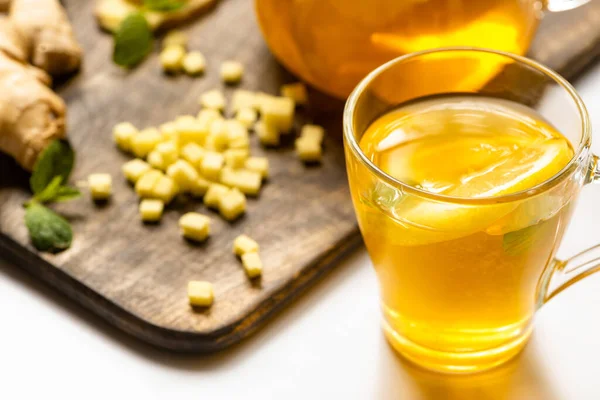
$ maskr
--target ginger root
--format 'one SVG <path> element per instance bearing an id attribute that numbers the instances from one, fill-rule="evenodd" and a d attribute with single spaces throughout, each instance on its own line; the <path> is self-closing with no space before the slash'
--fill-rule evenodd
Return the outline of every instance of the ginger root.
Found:
<path id="1" fill-rule="evenodd" d="M 150 11 L 145 12 L 146 18 L 152 30 L 158 30 L 164 28 L 172 27 L 196 16 L 204 12 L 216 2 L 216 0 L 188 0 L 185 5 L 176 10 L 164 12 Z M 123 20 L 132 12 L 139 11 L 140 7 L 140 2 L 133 0 L 97 0 L 95 11 L 96 18 L 101 27 L 112 32 L 116 31 Z"/>
<path id="2" fill-rule="evenodd" d="M 81 62 L 82 50 L 74 36 L 72 29 L 65 11 L 58 0 L 12 0 L 10 7 L 10 18 L 15 28 L 25 42 L 28 58 L 32 64 L 44 70 L 54 76 L 70 73 L 79 68 Z"/>
<path id="3" fill-rule="evenodd" d="M 51 81 L 50 76 L 43 71 L 26 63 L 24 58 L 26 46 L 11 20 L 4 18 L 0 19 L 0 150 L 15 158 L 18 163 L 27 170 L 32 170 L 38 156 L 50 142 L 65 135 L 65 116 L 66 108 L 63 100 L 48 87 Z"/>

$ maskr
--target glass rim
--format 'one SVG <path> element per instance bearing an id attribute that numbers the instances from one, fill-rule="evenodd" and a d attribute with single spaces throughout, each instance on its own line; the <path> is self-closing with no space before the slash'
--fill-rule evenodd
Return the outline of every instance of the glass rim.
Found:
<path id="1" fill-rule="evenodd" d="M 450 203 L 457 203 L 465 205 L 474 205 L 493 204 L 510 202 L 534 196 L 551 189 L 571 173 L 578 164 L 582 154 L 590 148 L 591 134 L 589 115 L 583 101 L 574 88 L 568 81 L 556 72 L 540 63 L 526 57 L 502 51 L 490 49 L 464 46 L 454 46 L 426 50 L 410 53 L 391 60 L 379 66 L 362 79 L 351 93 L 346 102 L 343 113 L 343 128 L 345 141 L 355 157 L 374 174 L 388 184 L 394 187 L 399 187 L 404 192 L 413 194 L 436 201 Z M 520 64 L 524 64 L 542 73 L 551 79 L 567 92 L 577 108 L 580 117 L 582 136 L 571 160 L 557 173 L 543 182 L 530 188 L 506 195 L 475 198 L 457 197 L 434 193 L 412 186 L 393 177 L 382 170 L 371 161 L 361 149 L 354 133 L 354 115 L 358 100 L 366 89 L 377 77 L 390 68 L 411 59 L 420 57 L 425 55 L 445 52 L 487 53 L 509 58 Z"/>

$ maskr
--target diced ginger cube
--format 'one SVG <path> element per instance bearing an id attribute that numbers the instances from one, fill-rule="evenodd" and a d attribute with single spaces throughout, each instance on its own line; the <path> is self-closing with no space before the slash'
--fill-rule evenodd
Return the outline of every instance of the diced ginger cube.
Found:
<path id="1" fill-rule="evenodd" d="M 143 199 L 139 205 L 139 211 L 142 221 L 147 222 L 155 222 L 160 220 L 162 216 L 164 208 L 164 202 L 158 199 Z"/>
<path id="2" fill-rule="evenodd" d="M 221 183 L 228 186 L 237 188 L 245 194 L 255 196 L 259 193 L 262 181 L 262 177 L 260 173 L 243 169 L 234 170 L 228 167 L 222 169 L 221 178 Z"/>
<path id="3" fill-rule="evenodd" d="M 257 120 L 258 117 L 256 109 L 245 107 L 240 109 L 236 112 L 235 119 L 238 121 L 248 129 L 252 127 Z"/>
<path id="4" fill-rule="evenodd" d="M 159 153 L 162 157 L 164 162 L 165 167 L 166 167 L 174 163 L 178 159 L 179 155 L 178 147 L 175 142 L 171 141 L 166 141 L 161 143 L 160 143 L 155 147 L 154 151 Z"/>
<path id="5" fill-rule="evenodd" d="M 208 132 L 213 121 L 219 119 L 223 119 L 223 117 L 219 111 L 215 109 L 207 108 L 199 111 L 197 115 L 197 120 L 206 130 Z"/>
<path id="6" fill-rule="evenodd" d="M 236 219 L 245 212 L 246 208 L 246 198 L 244 194 L 237 188 L 231 189 L 220 197 L 218 206 L 221 216 L 227 220 L 232 221 Z"/>
<path id="7" fill-rule="evenodd" d="M 205 193 L 203 201 L 206 206 L 212 208 L 218 208 L 220 200 L 220 198 L 224 195 L 229 191 L 228 187 L 217 183 L 213 183 L 209 185 L 208 189 Z"/>
<path id="8" fill-rule="evenodd" d="M 211 150 L 220 152 L 224 151 L 227 147 L 229 142 L 228 130 L 228 126 L 224 119 L 218 119 L 213 121 L 210 127 L 209 141 L 211 146 L 212 146 Z"/>
<path id="9" fill-rule="evenodd" d="M 226 129 L 229 141 L 234 142 L 237 140 L 242 139 L 249 138 L 248 129 L 240 122 L 234 119 L 230 119 L 225 121 Z"/>
<path id="10" fill-rule="evenodd" d="M 179 190 L 177 185 L 171 177 L 163 175 L 158 179 L 153 188 L 151 197 L 156 198 L 162 200 L 166 205 L 177 195 Z"/>
<path id="11" fill-rule="evenodd" d="M 219 179 L 220 173 L 224 163 L 224 157 L 222 154 L 212 151 L 207 151 L 201 163 L 200 167 L 200 171 L 203 176 L 208 179 L 214 181 L 218 181 Z"/>
<path id="12" fill-rule="evenodd" d="M 188 162 L 183 159 L 178 160 L 167 168 L 167 175 L 184 191 L 190 191 L 194 187 L 196 182 L 200 176 L 195 168 Z"/>
<path id="13" fill-rule="evenodd" d="M 265 104 L 276 98 L 277 97 L 263 92 L 256 92 L 255 95 L 255 109 L 256 109 L 262 113 L 263 112 L 263 108 Z"/>
<path id="14" fill-rule="evenodd" d="M 290 132 L 293 126 L 295 107 L 294 103 L 291 99 L 284 97 L 274 97 L 269 100 L 264 102 L 261 106 L 262 119 L 265 124 L 274 126 L 279 132 L 286 133 Z"/>
<path id="15" fill-rule="evenodd" d="M 154 150 L 149 153 L 147 157 L 147 161 L 153 168 L 158 169 L 164 171 L 167 167 L 165 162 L 161 153 L 160 153 L 155 150 Z"/>
<path id="16" fill-rule="evenodd" d="M 192 185 L 190 189 L 190 194 L 195 197 L 199 197 L 203 196 L 207 193 L 208 189 L 211 184 L 211 182 L 202 177 L 199 177 Z"/>
<path id="17" fill-rule="evenodd" d="M 260 174 L 263 179 L 268 178 L 269 174 L 269 160 L 265 157 L 250 157 L 245 160 L 244 167 L 248 170 L 256 172 Z"/>
<path id="18" fill-rule="evenodd" d="M 113 138 L 115 142 L 120 149 L 124 151 L 131 151 L 131 144 L 133 137 L 139 133 L 137 128 L 132 124 L 128 122 L 122 122 L 115 125 L 113 129 Z"/>
<path id="19" fill-rule="evenodd" d="M 295 144 L 296 152 L 301 161 L 308 162 L 319 162 L 322 157 L 322 150 L 321 143 L 313 139 L 306 137 L 303 137 L 296 139 Z"/>
<path id="20" fill-rule="evenodd" d="M 137 182 L 140 177 L 144 174 L 152 169 L 150 165 L 144 161 L 140 159 L 134 159 L 125 163 L 122 167 L 122 171 L 127 180 L 133 183 Z"/>
<path id="21" fill-rule="evenodd" d="M 211 283 L 206 281 L 189 281 L 187 289 L 189 303 L 193 306 L 202 307 L 207 307 L 211 306 L 214 300 L 214 296 L 213 287 Z"/>
<path id="22" fill-rule="evenodd" d="M 194 143 L 203 144 L 209 132 L 206 126 L 205 126 L 193 116 L 189 115 L 184 115 L 176 118 L 175 122 L 177 131 L 179 136 L 179 145 L 183 146 L 188 143 L 192 142 Z"/>
<path id="23" fill-rule="evenodd" d="M 182 234 L 185 238 L 196 241 L 203 241 L 207 239 L 210 234 L 210 218 L 201 214 L 193 212 L 190 212 L 183 215 L 179 220 L 179 226 Z"/>
<path id="24" fill-rule="evenodd" d="M 250 146 L 250 142 L 249 135 L 245 134 L 247 135 L 231 138 L 230 137 L 228 147 L 231 149 L 244 149 L 248 150 Z"/>
<path id="25" fill-rule="evenodd" d="M 206 65 L 206 61 L 204 55 L 198 51 L 191 51 L 185 55 L 182 64 L 183 69 L 187 75 L 198 75 L 204 72 Z"/>
<path id="26" fill-rule="evenodd" d="M 182 67 L 183 60 L 185 56 L 185 47 L 178 45 L 171 45 L 166 47 L 160 52 L 159 59 L 162 67 L 165 72 L 169 72 L 171 73 L 180 71 Z"/>
<path id="27" fill-rule="evenodd" d="M 258 253 L 256 252 L 250 252 L 241 255 L 242 264 L 249 278 L 254 278 L 260 276 L 262 273 L 262 262 Z"/>
<path id="28" fill-rule="evenodd" d="M 319 142 L 317 143 L 322 143 L 324 138 L 324 134 L 325 132 L 323 127 L 318 125 L 311 124 L 307 124 L 302 127 L 301 132 L 301 138 L 308 138 L 312 140 Z"/>
<path id="29" fill-rule="evenodd" d="M 138 157 L 142 158 L 147 156 L 156 146 L 159 143 L 163 140 L 163 138 L 159 131 L 155 128 L 146 128 L 140 132 L 131 139 L 131 147 L 134 154 Z"/>
<path id="30" fill-rule="evenodd" d="M 295 83 L 287 84 L 281 86 L 280 92 L 283 97 L 287 97 L 293 100 L 295 104 L 304 105 L 308 103 L 308 96 L 306 86 L 300 82 Z"/>
<path id="31" fill-rule="evenodd" d="M 112 178 L 110 174 L 102 173 L 97 173 L 88 175 L 88 183 L 92 199 L 97 200 L 105 200 L 111 196 L 112 190 Z"/>
<path id="32" fill-rule="evenodd" d="M 153 189 L 155 185 L 158 181 L 163 175 L 163 173 L 155 169 L 151 169 L 143 174 L 137 181 L 135 185 L 135 191 L 139 197 L 144 198 L 152 197 L 153 193 Z"/>
<path id="33" fill-rule="evenodd" d="M 166 48 L 170 46 L 180 46 L 184 48 L 187 47 L 188 39 L 187 34 L 179 30 L 170 30 L 165 36 L 162 42 L 162 48 Z"/>
<path id="34" fill-rule="evenodd" d="M 251 109 L 255 110 L 257 108 L 256 97 L 255 93 L 247 90 L 238 89 L 233 92 L 231 106 L 233 112 L 236 113 L 243 109 Z"/>
<path id="35" fill-rule="evenodd" d="M 181 157 L 195 167 L 199 167 L 202 160 L 205 154 L 205 150 L 199 145 L 195 143 L 191 142 L 182 147 L 181 152 L 180 150 Z"/>
<path id="36" fill-rule="evenodd" d="M 253 252 L 257 253 L 259 250 L 259 246 L 257 242 L 248 236 L 243 234 L 236 237 L 233 244 L 233 250 L 234 254 L 240 256 L 244 254 Z"/>
<path id="37" fill-rule="evenodd" d="M 257 122 L 255 126 L 255 130 L 260 141 L 262 145 L 267 146 L 278 146 L 280 143 L 280 133 L 273 124 L 267 124 L 263 120 Z"/>
<path id="38" fill-rule="evenodd" d="M 217 89 L 207 91 L 200 96 L 200 104 L 205 108 L 219 110 L 224 110 L 226 103 L 225 98 L 222 92 Z"/>
<path id="39" fill-rule="evenodd" d="M 241 80 L 243 75 L 244 69 L 243 65 L 239 62 L 235 61 L 226 61 L 221 64 L 220 73 L 223 82 L 230 84 L 237 83 Z"/>
<path id="40" fill-rule="evenodd" d="M 164 140 L 169 141 L 171 141 L 177 145 L 178 145 L 179 141 L 177 126 L 175 122 L 171 121 L 160 125 L 159 130 L 162 135 Z"/>
<path id="41" fill-rule="evenodd" d="M 225 164 L 227 166 L 235 169 L 244 167 L 246 161 L 249 155 L 249 151 L 246 149 L 229 149 L 224 152 Z"/>

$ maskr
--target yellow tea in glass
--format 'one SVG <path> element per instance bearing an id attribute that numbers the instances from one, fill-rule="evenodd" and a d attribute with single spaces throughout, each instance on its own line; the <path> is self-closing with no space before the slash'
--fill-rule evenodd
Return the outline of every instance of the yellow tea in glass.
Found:
<path id="1" fill-rule="evenodd" d="M 348 176 L 359 226 L 379 279 L 384 321 L 384 331 L 392 346 L 410 360 L 433 370 L 460 372 L 484 370 L 508 360 L 522 349 L 531 333 L 533 314 L 543 302 L 582 276 L 563 267 L 570 263 L 553 260 L 571 216 L 573 206 L 582 185 L 592 180 L 597 163 L 586 148 L 589 144 L 587 115 L 578 97 L 563 79 L 526 58 L 482 50 L 448 49 L 415 54 L 400 58 L 377 69 L 362 82 L 349 99 L 344 118 Z M 498 72 L 476 90 L 468 79 L 439 82 L 436 94 L 436 76 L 417 76 L 418 69 L 444 74 L 444 65 L 455 70 L 461 63 L 479 64 L 483 69 L 493 65 Z M 399 75 L 405 80 L 426 80 L 421 95 L 408 100 L 402 86 L 393 86 Z M 598 261 L 583 268 L 588 273 L 598 267 Z M 581 263 L 581 257 L 570 262 L 571 266 Z M 419 85 L 411 86 L 411 97 Z"/>

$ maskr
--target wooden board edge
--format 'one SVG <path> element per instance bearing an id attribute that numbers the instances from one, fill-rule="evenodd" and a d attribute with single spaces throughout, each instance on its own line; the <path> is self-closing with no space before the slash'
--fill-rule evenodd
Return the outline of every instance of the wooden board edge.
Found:
<path id="1" fill-rule="evenodd" d="M 120 330 L 151 345 L 168 351 L 206 354 L 221 350 L 238 342 L 255 332 L 270 319 L 335 267 L 338 263 L 363 242 L 357 226 L 328 251 L 304 269 L 280 290 L 259 304 L 254 311 L 231 324 L 209 334 L 178 331 L 156 325 L 128 312 L 117 305 L 19 244 L 0 231 L 0 253 L 4 259 L 23 269 L 71 300 L 93 313 Z"/>

